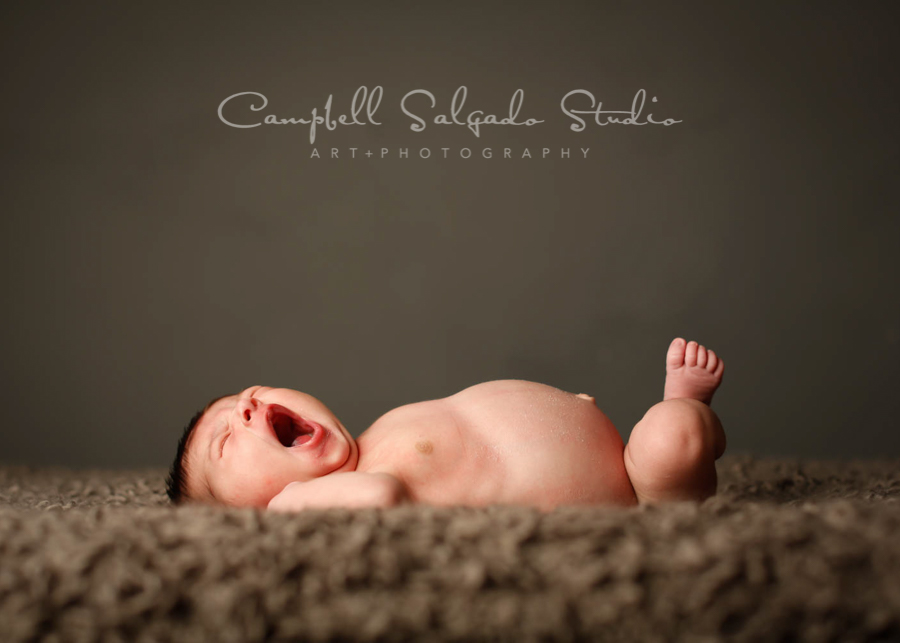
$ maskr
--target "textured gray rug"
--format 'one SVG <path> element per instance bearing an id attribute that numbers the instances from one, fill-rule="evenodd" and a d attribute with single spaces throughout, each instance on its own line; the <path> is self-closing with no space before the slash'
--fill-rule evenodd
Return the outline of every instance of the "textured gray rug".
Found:
<path id="1" fill-rule="evenodd" d="M 168 506 L 163 492 L 163 470 L 77 471 L 0 467 L 0 639 L 7 641 L 327 640 L 688 641 L 900 641 L 900 461 L 838 463 L 781 461 L 726 457 L 720 463 L 720 495 L 704 503 L 633 509 L 570 508 L 543 515 L 529 508 L 493 507 L 488 509 L 407 507 L 384 510 L 329 510 L 283 516 L 250 510 Z"/>

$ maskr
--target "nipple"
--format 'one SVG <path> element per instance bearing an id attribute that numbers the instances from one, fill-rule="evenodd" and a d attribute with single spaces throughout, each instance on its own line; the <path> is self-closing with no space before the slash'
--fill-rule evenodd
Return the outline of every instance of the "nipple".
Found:
<path id="1" fill-rule="evenodd" d="M 433 446 L 431 442 L 426 440 L 427 441 L 420 441 L 416 443 L 416 449 L 421 453 L 427 455 L 433 452 Z"/>

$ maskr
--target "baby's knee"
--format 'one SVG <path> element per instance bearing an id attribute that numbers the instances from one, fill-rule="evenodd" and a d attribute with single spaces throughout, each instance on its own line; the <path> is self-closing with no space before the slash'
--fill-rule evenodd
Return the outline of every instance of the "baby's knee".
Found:
<path id="1" fill-rule="evenodd" d="M 671 462 L 677 462 L 689 469 L 705 459 L 715 458 L 717 449 L 712 428 L 712 422 L 717 421 L 708 406 L 698 401 L 690 399 L 672 399 L 657 404 L 649 409 L 635 430 L 640 431 L 641 451 L 655 459 L 659 458 Z"/>

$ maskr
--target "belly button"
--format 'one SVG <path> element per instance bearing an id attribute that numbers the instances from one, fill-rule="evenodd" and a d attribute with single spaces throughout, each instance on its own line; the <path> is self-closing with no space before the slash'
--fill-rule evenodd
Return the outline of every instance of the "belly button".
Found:
<path id="1" fill-rule="evenodd" d="M 418 441 L 415 446 L 418 451 L 423 454 L 429 454 L 433 452 L 433 446 L 430 441 Z"/>

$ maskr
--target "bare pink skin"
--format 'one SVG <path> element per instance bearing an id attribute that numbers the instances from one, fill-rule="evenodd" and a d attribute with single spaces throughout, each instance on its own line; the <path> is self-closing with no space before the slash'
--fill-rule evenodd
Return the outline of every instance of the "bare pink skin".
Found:
<path id="1" fill-rule="evenodd" d="M 667 374 L 663 401 L 651 407 L 633 430 L 624 454 L 625 466 L 638 499 L 642 503 L 704 499 L 715 494 L 717 485 L 715 462 L 726 449 L 726 440 L 720 420 L 708 405 L 721 382 L 725 364 L 715 353 L 692 341 L 676 338 L 670 345 L 666 358 Z"/>
<path id="2" fill-rule="evenodd" d="M 670 345 L 666 358 L 667 375 L 664 392 L 664 400 L 683 398 L 695 399 L 709 405 L 716 390 L 721 382 L 724 371 L 724 362 L 712 351 L 694 341 L 687 342 L 677 337 Z"/>
<path id="3" fill-rule="evenodd" d="M 356 469 L 359 453 L 357 445 L 349 433 L 326 406 L 311 396 L 292 390 L 253 386 L 236 395 L 223 398 L 209 408 L 195 428 L 188 446 L 186 457 L 190 495 L 194 500 L 237 506 L 264 506 L 291 482 L 309 480 Z M 301 417 L 314 438 L 297 447 L 287 448 L 280 442 L 276 428 L 285 417 Z"/>
<path id="4" fill-rule="evenodd" d="M 612 423 L 586 394 L 575 395 L 541 384 L 515 380 L 485 382 L 446 398 L 402 406 L 383 415 L 355 441 L 334 415 L 317 399 L 294 390 L 254 387 L 219 401 L 208 410 L 194 431 L 187 458 L 190 495 L 196 500 L 228 505 L 266 507 L 278 511 L 296 511 L 304 508 L 390 506 L 406 502 L 479 506 L 494 504 L 532 505 L 547 511 L 562 505 L 606 504 L 628 506 L 641 502 L 703 499 L 715 493 L 715 460 L 724 451 L 725 440 L 720 423 L 707 404 L 721 381 L 723 365 L 714 352 L 677 338 L 669 348 L 664 401 L 652 407 L 634 429 L 627 448 Z"/>

